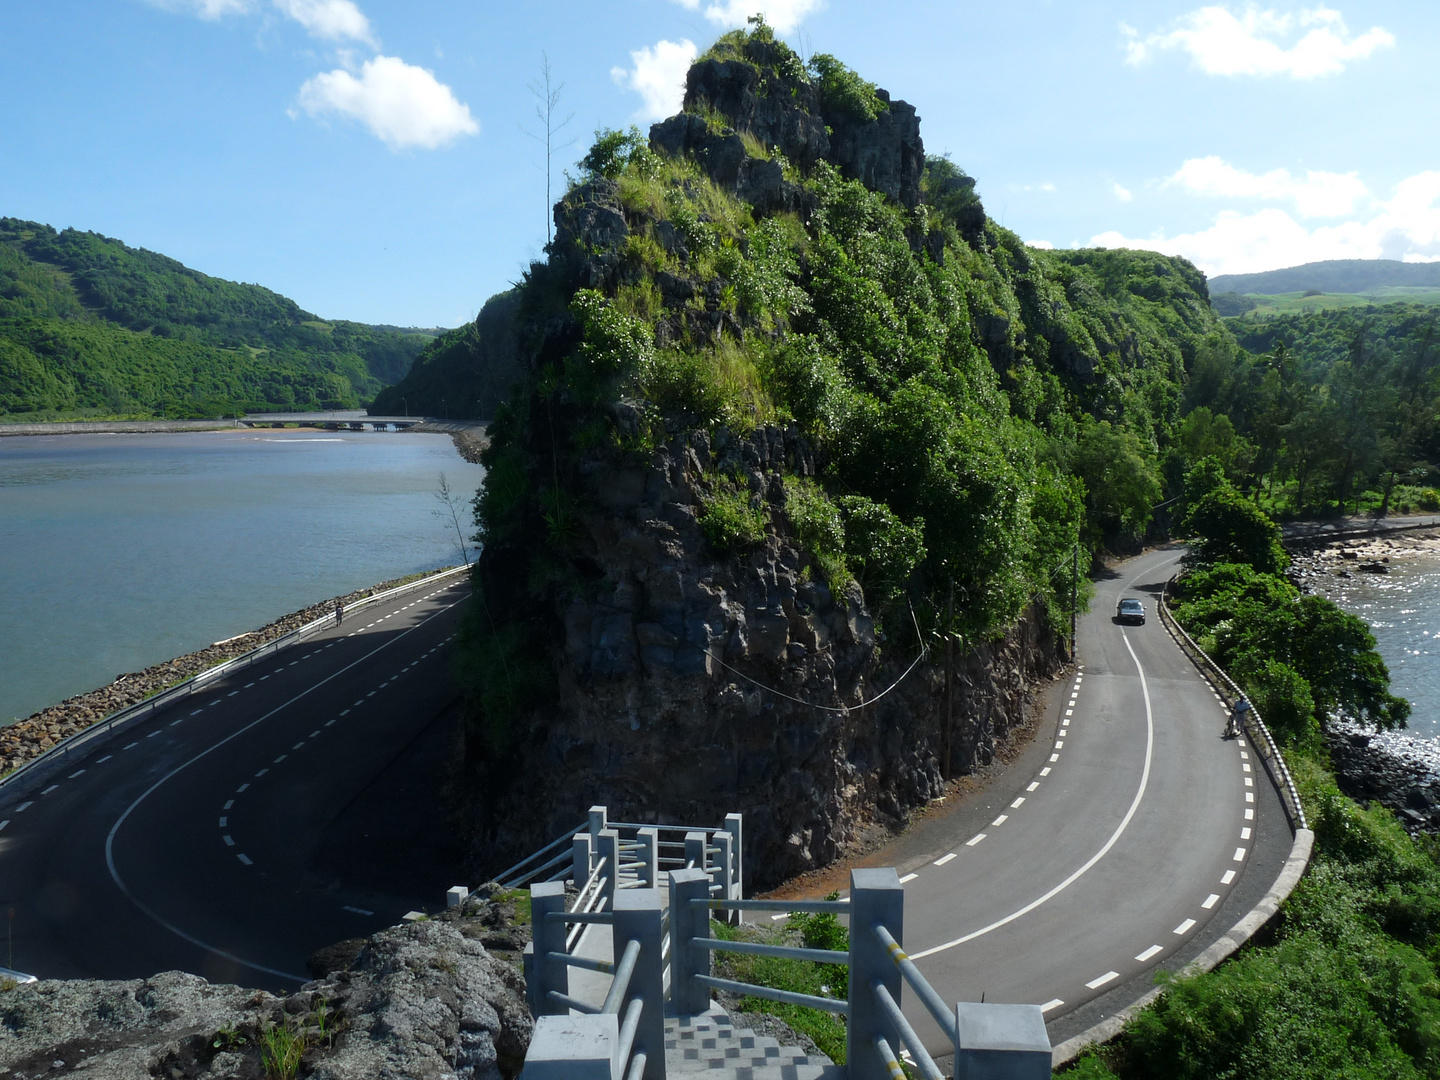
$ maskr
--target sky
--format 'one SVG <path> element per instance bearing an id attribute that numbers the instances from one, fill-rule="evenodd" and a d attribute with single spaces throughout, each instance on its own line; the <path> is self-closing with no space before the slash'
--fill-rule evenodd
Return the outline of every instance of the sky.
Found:
<path id="1" fill-rule="evenodd" d="M 804 56 L 828 52 L 918 109 L 927 153 L 947 153 L 975 178 L 989 215 L 1037 246 L 1146 247 L 1187 257 L 1209 274 L 1263 271 L 1326 258 L 1440 259 L 1440 8 L 1431 0 L 1342 0 L 1336 6 L 1113 0 L 909 3 L 851 0 L 529 0 L 523 3 L 364 0 L 22 0 L 0 8 L 0 215 L 93 231 L 169 255 L 209 275 L 266 285 L 323 317 L 424 327 L 460 325 L 543 254 L 548 212 L 541 104 L 546 62 L 556 94 L 552 197 L 601 128 L 647 125 L 678 110 L 689 60 L 757 10 Z"/>

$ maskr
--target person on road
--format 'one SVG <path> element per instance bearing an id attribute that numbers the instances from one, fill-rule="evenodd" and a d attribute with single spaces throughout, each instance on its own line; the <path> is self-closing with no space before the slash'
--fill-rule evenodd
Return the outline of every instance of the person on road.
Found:
<path id="1" fill-rule="evenodd" d="M 1242 694 L 1229 715 L 1222 738 L 1236 738 L 1243 735 L 1245 715 L 1250 711 L 1251 707 L 1247 697 Z"/>
<path id="2" fill-rule="evenodd" d="M 335 607 L 334 612 L 337 627 L 342 624 L 343 614 L 343 603 L 337 603 Z"/>

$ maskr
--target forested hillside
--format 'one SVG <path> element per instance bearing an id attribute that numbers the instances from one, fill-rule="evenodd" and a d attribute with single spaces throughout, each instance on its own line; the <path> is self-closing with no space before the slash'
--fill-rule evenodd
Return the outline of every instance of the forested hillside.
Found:
<path id="1" fill-rule="evenodd" d="M 320 319 L 270 290 L 209 277 L 166 257 L 93 233 L 0 217 L 0 417 L 22 419 L 84 414 L 192 416 L 271 408 L 354 408 L 403 375 L 435 333 Z"/>
<path id="2" fill-rule="evenodd" d="M 1440 263 L 1407 263 L 1396 260 L 1367 259 L 1363 260 L 1327 260 L 1271 271 L 1249 274 L 1219 275 L 1210 280 L 1212 291 L 1217 294 L 1226 293 L 1270 295 L 1311 290 L 1330 293 L 1361 293 L 1381 287 L 1440 287 Z"/>
<path id="3" fill-rule="evenodd" d="M 1205 350 L 1191 375 L 1177 451 L 1189 462 L 1211 454 L 1222 462 L 1230 478 L 1278 514 L 1440 509 L 1434 486 L 1440 478 L 1440 427 L 1440 314 L 1434 307 L 1398 303 L 1349 310 L 1312 312 L 1260 321 L 1227 320 L 1238 346 Z"/>
<path id="4" fill-rule="evenodd" d="M 478 829 L 495 820 L 539 834 L 573 815 L 567 796 L 702 819 L 722 805 L 743 809 L 767 874 L 789 873 L 830 859 L 877 804 L 898 815 L 942 791 L 944 778 L 983 764 L 1024 700 L 1024 679 L 1056 662 L 1058 629 L 1068 626 L 1078 542 L 1082 572 L 1098 545 L 1134 546 L 1167 492 L 1166 473 L 1181 421 L 1185 376 L 1207 352 L 1234 352 L 1198 271 L 1186 261 L 1143 251 L 1038 251 L 986 217 L 973 180 L 948 158 L 925 154 L 915 110 L 825 55 L 806 63 L 763 26 L 725 37 L 689 71 L 684 111 L 649 132 L 601 131 L 555 213 L 556 240 L 516 290 L 514 325 L 518 389 L 495 416 L 477 514 L 485 546 L 476 572 L 477 614 L 464 645 Z M 975 695 L 952 739 L 941 712 L 944 642 L 955 646 L 957 695 Z M 540 791 L 522 760 L 562 761 L 573 784 Z M 876 709 L 841 714 L 912 670 L 918 673 Z M 770 698 L 744 680 L 784 690 Z"/>

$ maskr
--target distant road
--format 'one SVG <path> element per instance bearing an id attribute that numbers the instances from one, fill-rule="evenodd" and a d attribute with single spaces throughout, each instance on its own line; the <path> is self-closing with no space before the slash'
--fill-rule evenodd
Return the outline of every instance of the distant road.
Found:
<path id="1" fill-rule="evenodd" d="M 364 887 L 374 874 L 319 871 L 327 829 L 458 695 L 450 671 L 450 645 L 469 595 L 468 581 L 449 582 L 358 611 L 352 618 L 169 709 L 90 746 L 67 773 L 51 778 L 40 791 L 0 794 L 0 908 L 14 909 L 14 968 L 43 977 L 137 978 L 176 968 L 217 980 L 282 990 L 307 980 L 305 958 L 317 948 L 393 925 L 409 909 L 438 905 L 442 898 L 402 881 Z"/>
<path id="2" fill-rule="evenodd" d="M 229 430 L 240 427 L 235 420 L 127 421 L 62 422 L 48 423 L 0 423 L 0 436 L 86 434 L 129 433 L 154 433 Z"/>
<path id="3" fill-rule="evenodd" d="M 1098 583 L 1093 609 L 1079 624 L 1080 670 L 1054 699 L 1027 762 L 1009 771 L 975 807 L 954 815 L 947 842 L 906 874 L 905 947 L 943 999 L 1033 1003 L 1043 1007 L 1056 1042 L 1082 1031 L 1094 1013 L 1112 1011 L 1148 990 L 1156 966 L 1175 966 L 1227 931 L 1252 902 L 1251 893 L 1269 888 L 1290 850 L 1289 826 L 1258 757 L 1246 747 L 1220 738 L 1227 713 L 1161 624 L 1155 608 L 1161 585 L 1176 570 L 1180 549 L 1133 558 Z M 1144 626 L 1117 626 L 1112 617 L 1120 597 L 1142 597 L 1149 617 Z M 907 996 L 906 1011 L 936 1054 L 950 1049 L 924 1010 Z"/>

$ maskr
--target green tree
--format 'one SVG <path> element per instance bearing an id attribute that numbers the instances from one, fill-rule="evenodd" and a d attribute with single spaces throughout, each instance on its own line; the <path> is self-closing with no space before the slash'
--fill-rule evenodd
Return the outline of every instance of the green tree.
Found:
<path id="1" fill-rule="evenodd" d="M 1289 560 L 1283 549 L 1279 527 L 1261 510 L 1227 483 L 1213 489 L 1190 509 L 1181 527 L 1193 538 L 1190 557 L 1199 563 L 1244 563 L 1263 573 L 1277 573 L 1289 564 Z"/>

